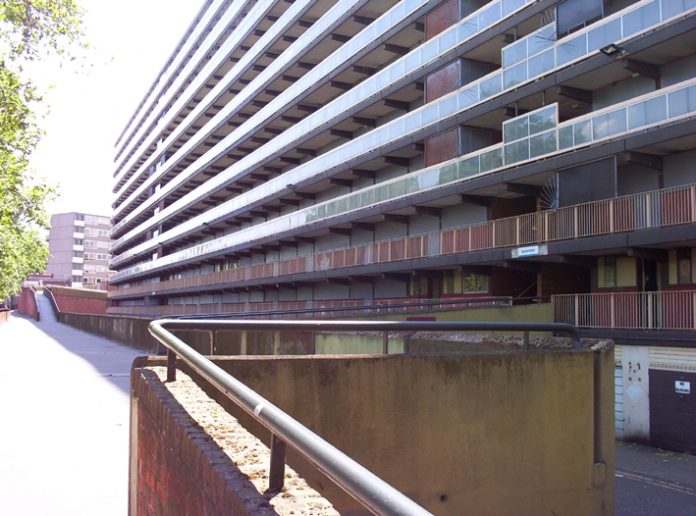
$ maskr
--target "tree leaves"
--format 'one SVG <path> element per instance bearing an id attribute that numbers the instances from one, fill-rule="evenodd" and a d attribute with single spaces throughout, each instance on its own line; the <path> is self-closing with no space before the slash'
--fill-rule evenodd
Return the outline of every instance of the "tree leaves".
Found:
<path id="1" fill-rule="evenodd" d="M 23 64 L 52 54 L 64 56 L 77 46 L 82 46 L 81 11 L 73 0 L 0 0 L 0 301 L 19 291 L 22 282 L 28 274 L 44 271 L 48 255 L 47 245 L 39 230 L 48 227 L 48 218 L 43 204 L 54 194 L 53 188 L 36 180 L 29 169 L 29 157 L 39 141 L 40 131 L 36 122 L 35 111 L 41 101 L 29 77 L 25 76 Z"/>

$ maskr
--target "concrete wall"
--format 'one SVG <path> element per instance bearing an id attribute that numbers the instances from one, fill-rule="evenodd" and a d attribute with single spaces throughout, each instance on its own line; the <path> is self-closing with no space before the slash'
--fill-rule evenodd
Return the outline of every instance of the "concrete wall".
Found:
<path id="1" fill-rule="evenodd" d="M 280 358 L 238 357 L 216 360 L 217 364 L 435 514 L 613 514 L 614 494 L 613 348 L 609 346 L 600 351 L 512 353 L 482 355 Z M 343 514 L 363 513 L 359 506 L 291 451 L 288 462 Z M 255 424 L 227 400 L 219 401 L 261 440 L 268 441 L 268 432 Z"/>

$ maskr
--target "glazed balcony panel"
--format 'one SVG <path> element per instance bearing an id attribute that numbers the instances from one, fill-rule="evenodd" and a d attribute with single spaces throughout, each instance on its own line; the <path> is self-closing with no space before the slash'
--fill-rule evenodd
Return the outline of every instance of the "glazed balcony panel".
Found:
<path id="1" fill-rule="evenodd" d="M 125 193 L 150 167 L 157 164 L 160 157 L 166 149 L 170 148 L 207 110 L 211 108 L 220 96 L 226 93 L 232 84 L 241 78 L 277 39 L 295 23 L 312 4 L 312 0 L 303 0 L 294 3 L 286 9 L 276 22 L 259 39 L 206 95 L 185 117 L 159 145 L 158 151 L 147 158 L 127 180 L 123 177 L 118 178 L 117 184 L 121 184 L 116 193 L 118 202 L 122 204 Z M 222 65 L 275 4 L 266 2 L 257 4 L 194 79 L 191 84 L 186 87 L 185 94 L 175 101 L 172 107 L 163 118 L 157 120 L 157 128 L 146 135 L 147 139 L 140 147 L 144 149 L 153 144 L 158 144 L 158 139 L 162 131 L 173 122 L 182 110 L 216 70 Z M 204 125 L 196 137 L 191 139 L 170 158 L 166 167 L 147 179 L 129 198 L 150 186 L 175 164 L 194 147 L 220 127 L 242 103 L 251 100 L 250 89 L 246 89 L 245 95 L 240 94 L 236 102 L 229 104 Z M 133 155 L 125 166 L 125 171 L 134 167 L 142 152 Z M 303 37 L 301 42 L 289 48 L 301 49 L 314 39 L 310 36 Z M 262 77 L 269 78 L 271 74 L 266 72 Z M 262 83 L 256 79 L 256 84 Z"/>
<path id="2" fill-rule="evenodd" d="M 360 210 L 396 199 L 503 170 L 508 167 L 590 145 L 609 138 L 621 137 L 636 131 L 696 114 L 696 79 L 692 79 L 592 113 L 580 119 L 572 119 L 540 133 L 528 135 L 510 144 L 505 142 L 465 155 L 460 158 L 386 181 L 363 189 L 271 220 L 163 257 L 149 263 L 119 272 L 113 277 L 113 281 L 119 281 L 131 275 L 164 268 L 182 260 L 189 260 L 227 249 L 233 250 L 260 239 L 302 228 L 306 225 L 318 222 L 329 223 L 330 219 L 351 212 L 358 215 Z M 588 139 L 564 148 L 562 135 L 580 124 L 601 125 L 608 114 L 626 114 L 630 108 L 660 97 L 675 97 L 685 102 L 674 102 L 676 108 L 663 120 L 618 133 L 601 131 L 591 133 Z M 535 140 L 540 137 L 546 138 L 549 133 L 554 134 L 550 144 L 540 155 L 532 156 Z M 115 266 L 142 251 L 136 247 L 113 259 L 111 263 Z M 554 105 L 517 117 L 525 120 L 552 109 L 558 115 Z M 510 145 L 521 147 L 527 146 L 528 153 L 507 153 L 503 151 Z M 560 135 L 562 144 L 556 151 L 556 145 Z M 183 223 L 182 226 L 193 223 L 194 219 Z M 146 248 L 152 243 L 146 242 L 141 246 Z M 273 187 L 271 179 L 265 186 Z M 508 124 L 515 123 L 516 119 L 512 119 Z M 432 108 L 432 104 L 421 109 Z"/>
<path id="3" fill-rule="evenodd" d="M 351 160 L 359 161 L 359 156 L 383 150 L 385 146 L 394 145 L 395 140 L 402 142 L 408 139 L 415 139 L 418 132 L 422 133 L 441 122 L 444 117 L 453 117 L 465 110 L 505 92 L 502 86 L 502 71 L 498 70 L 466 86 L 454 93 L 408 114 L 390 124 L 386 124 L 340 147 L 322 155 L 319 159 L 308 162 L 266 183 L 192 219 L 165 233 L 160 243 L 166 238 L 170 241 L 186 232 L 224 216 L 241 212 L 245 207 L 250 208 L 273 195 L 277 196 L 289 193 L 285 186 L 288 182 L 297 186 L 323 172 L 347 163 Z M 550 132 L 531 140 L 529 146 L 519 142 L 506 150 L 510 155 L 516 152 L 527 153 L 532 157 L 544 154 L 556 144 Z M 185 197 L 165 211 L 114 242 L 114 249 L 118 249 L 143 231 L 191 203 L 191 199 Z M 196 195 L 196 199 L 203 199 L 227 180 L 222 177 L 218 177 L 202 186 L 201 192 L 195 191 L 190 196 Z M 496 149 L 481 157 L 485 169 L 497 168 L 501 161 L 500 151 Z M 229 168 L 228 172 L 241 176 L 244 168 L 252 166 L 257 156 L 253 154 Z M 311 130 L 314 120 L 310 115 L 304 122 L 286 131 L 288 139 L 294 138 L 293 129 L 303 134 Z M 567 37 L 555 42 L 555 48 L 563 45 Z M 632 10 L 640 8 L 644 3 L 631 6 Z M 149 249 L 158 244 L 150 241 Z M 460 30 L 458 25 L 450 30 Z M 345 94 L 352 94 L 353 89 Z M 576 146 L 583 142 L 578 140 Z M 330 109 L 331 103 L 325 108 Z M 597 134 L 594 139 L 602 135 Z"/>
<path id="4" fill-rule="evenodd" d="M 131 167 L 124 167 L 125 163 L 130 163 L 139 156 L 140 141 L 158 125 L 162 131 L 163 112 L 176 94 L 184 90 L 191 92 L 185 96 L 187 103 L 204 82 L 208 80 L 212 72 L 210 62 L 204 64 L 200 72 L 196 74 L 192 82 L 198 86 L 196 89 L 186 83 L 198 67 L 205 62 L 206 58 L 234 21 L 243 16 L 249 1 L 234 1 L 220 17 L 190 59 L 184 64 L 182 70 L 173 78 L 168 78 L 163 83 L 163 87 L 153 90 L 150 101 L 151 107 L 138 124 L 137 129 L 131 133 L 122 146 L 116 157 L 117 162 L 114 176 L 119 182 L 128 172 Z M 175 58 L 172 68 L 182 66 L 180 62 L 187 53 L 179 52 Z M 206 12 L 206 19 L 211 20 L 221 6 L 217 5 Z M 265 11 L 269 5 L 267 2 L 263 8 L 258 4 L 252 8 L 252 12 L 257 11 Z M 195 39 L 188 39 L 187 46 L 188 48 Z M 234 29 L 244 29 L 242 20 L 241 26 Z"/>
<path id="5" fill-rule="evenodd" d="M 116 147 L 125 139 L 116 157 L 123 152 L 124 147 L 132 137 L 133 131 L 137 131 L 147 113 L 156 107 L 159 98 L 166 90 L 166 85 L 173 74 L 176 74 L 186 60 L 186 57 L 220 8 L 225 4 L 225 0 L 215 0 L 207 6 L 203 6 L 192 26 L 182 40 L 181 46 L 172 57 L 172 61 L 165 66 L 141 102 L 116 142 Z M 137 121 L 135 129 L 131 126 Z M 130 129 L 131 134 L 127 134 Z"/>
<path id="6" fill-rule="evenodd" d="M 268 123 L 270 115 L 282 112 L 281 106 L 289 106 L 337 73 L 337 68 L 348 66 L 370 43 L 381 40 L 397 26 L 414 17 L 423 10 L 427 0 L 403 0 L 373 23 L 304 75 L 248 120 L 218 143 L 194 163 L 186 168 L 172 183 L 179 185 L 182 179 L 196 173 L 223 156 L 249 136 Z M 365 4 L 367 0 L 344 0 L 333 7 L 293 43 L 276 59 L 260 73 L 201 129 L 168 159 L 156 175 L 150 177 L 122 202 L 116 211 L 117 217 L 142 193 L 185 157 L 209 135 L 250 102 L 271 82 L 300 59 L 303 55 L 334 30 L 335 26 Z M 261 43 L 279 38 L 287 28 L 288 22 L 312 4 L 307 0 L 294 4 L 283 16 L 282 24 L 276 23 L 262 38 Z M 260 46 L 257 42 L 225 77 L 223 92 L 249 65 L 258 54 Z M 184 123 L 180 124 L 166 140 L 163 149 L 170 145 L 187 130 L 193 120 L 189 115 Z M 153 155 L 139 169 L 138 176 L 157 161 Z"/>
<path id="7" fill-rule="evenodd" d="M 285 131 L 263 146 L 180 199 L 124 236 L 118 239 L 119 243 L 131 239 L 134 234 L 142 232 L 232 182 L 288 149 L 296 147 L 306 138 L 324 130 L 382 98 L 387 92 L 413 81 L 444 61 L 442 56 L 453 52 L 479 33 L 504 19 L 489 13 L 502 11 L 502 2 L 498 0 L 475 12 L 449 29 L 424 43 L 405 56 L 392 63 Z M 304 92 L 332 74 L 338 63 L 347 62 L 371 42 L 381 39 L 382 33 L 418 11 L 419 2 L 407 9 L 399 4 L 354 37 L 289 88 L 278 96 L 159 191 L 158 195 L 139 205 L 114 226 L 113 233 L 116 237 L 124 228 L 166 196 L 184 184 L 191 176 L 204 168 L 264 126 L 288 105 L 292 105 L 297 94 Z M 373 132 L 352 142 L 355 151 L 364 153 L 370 149 L 370 136 Z M 399 137 L 398 124 L 405 123 L 398 121 L 387 128 Z M 428 112 L 431 124 L 436 122 L 438 115 L 436 109 Z M 505 17 L 512 16 L 525 6 L 518 2 L 509 6 L 520 4 L 516 11 L 510 11 Z M 136 198 L 131 194 L 131 201 L 123 202 L 121 209 Z M 323 153 L 322 160 L 328 157 Z"/>
<path id="8" fill-rule="evenodd" d="M 232 287 L 234 283 L 273 278 L 281 281 L 289 275 L 354 267 L 508 247 L 514 247 L 629 232 L 644 229 L 690 224 L 696 224 L 696 184 L 625 196 L 546 211 L 495 220 L 473 225 L 339 249 L 272 262 L 258 264 L 212 273 L 123 288 L 113 292 L 112 297 L 129 296 L 212 286 L 219 288 L 223 285 Z"/>
<path id="9" fill-rule="evenodd" d="M 621 292 L 557 295 L 552 297 L 556 322 L 566 322 L 581 328 L 627 329 L 648 330 L 696 330 L 696 290 L 680 290 L 674 291 L 640 292 Z"/>

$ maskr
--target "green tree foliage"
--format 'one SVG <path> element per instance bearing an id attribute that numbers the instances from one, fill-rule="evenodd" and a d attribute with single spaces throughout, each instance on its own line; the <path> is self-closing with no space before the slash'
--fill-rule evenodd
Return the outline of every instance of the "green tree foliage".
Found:
<path id="1" fill-rule="evenodd" d="M 28 274 L 44 271 L 49 251 L 40 231 L 48 227 L 48 219 L 43 203 L 54 193 L 52 188 L 36 180 L 29 169 L 29 157 L 39 141 L 40 134 L 35 114 L 42 101 L 26 72 L 27 63 L 54 55 L 65 57 L 82 40 L 81 11 L 74 0 L 0 0 L 0 301 L 19 291 L 22 281 Z"/>

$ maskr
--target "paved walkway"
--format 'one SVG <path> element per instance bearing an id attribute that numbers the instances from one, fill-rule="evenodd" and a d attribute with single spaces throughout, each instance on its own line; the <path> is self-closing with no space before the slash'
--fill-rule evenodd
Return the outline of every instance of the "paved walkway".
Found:
<path id="1" fill-rule="evenodd" d="M 616 516 L 658 516 L 662 515 L 677 516 L 696 516 L 696 456 L 686 453 L 673 452 L 647 446 L 616 441 Z"/>
<path id="2" fill-rule="evenodd" d="M 2 417 L 0 428 L 0 515 L 45 515 L 127 515 L 129 392 L 129 371 L 132 360 L 143 352 L 57 323 L 45 298 L 40 295 L 41 323 L 14 316 L 0 327 L 0 406 Z"/>

